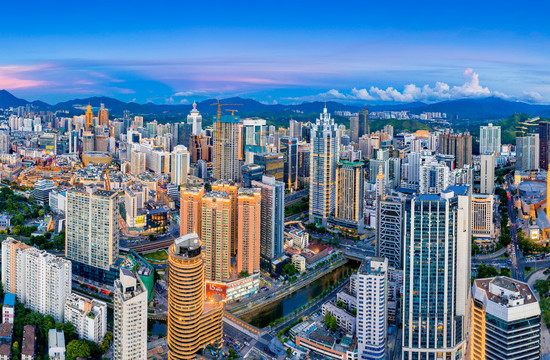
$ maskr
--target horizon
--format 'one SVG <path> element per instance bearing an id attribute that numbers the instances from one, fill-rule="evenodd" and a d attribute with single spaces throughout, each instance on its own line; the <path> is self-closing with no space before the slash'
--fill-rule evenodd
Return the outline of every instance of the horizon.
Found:
<path id="1" fill-rule="evenodd" d="M 35 2 L 26 14 L 27 25 L 22 27 L 16 16 L 7 17 L 0 26 L 0 33 L 4 34 L 3 58 L 0 62 L 0 86 L 16 96 L 31 101 L 39 100 L 52 104 L 72 99 L 99 96 L 112 97 L 124 102 L 164 104 L 186 104 L 211 98 L 244 97 L 268 104 L 299 104 L 303 102 L 332 100 L 347 104 L 395 104 L 417 102 L 433 103 L 448 100 L 493 97 L 536 104 L 550 104 L 550 40 L 550 29 L 544 17 L 550 5 L 537 3 L 518 8 L 513 2 L 463 2 L 459 4 L 411 4 L 400 0 L 391 4 L 352 2 L 340 7 L 324 2 L 280 2 L 271 7 L 251 2 L 228 5 L 217 1 L 207 4 L 172 4 L 167 8 L 146 6 L 146 2 L 120 3 L 97 2 L 93 8 L 76 7 L 64 0 L 54 5 Z M 17 5 L 10 3 L 5 5 L 5 13 L 17 13 Z M 85 21 L 92 14 L 94 21 Z"/>

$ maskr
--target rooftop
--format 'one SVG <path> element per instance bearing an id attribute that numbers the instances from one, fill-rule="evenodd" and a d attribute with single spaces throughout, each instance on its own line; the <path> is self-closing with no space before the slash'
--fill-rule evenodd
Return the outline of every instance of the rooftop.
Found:
<path id="1" fill-rule="evenodd" d="M 21 350 L 22 355 L 27 355 L 32 356 L 34 355 L 36 351 L 35 346 L 36 348 L 36 327 L 33 325 L 25 325 L 23 330 L 22 351 Z"/>
<path id="2" fill-rule="evenodd" d="M 4 299 L 4 305 L 12 306 L 12 308 L 15 304 L 15 295 L 11 293 L 6 293 Z"/>
<path id="3" fill-rule="evenodd" d="M 495 303 L 505 305 L 510 307 L 515 306 L 529 304 L 537 302 L 533 292 L 528 284 L 507 277 L 499 276 L 498 277 L 481 279 L 474 280 L 477 288 L 485 291 L 487 299 Z"/>

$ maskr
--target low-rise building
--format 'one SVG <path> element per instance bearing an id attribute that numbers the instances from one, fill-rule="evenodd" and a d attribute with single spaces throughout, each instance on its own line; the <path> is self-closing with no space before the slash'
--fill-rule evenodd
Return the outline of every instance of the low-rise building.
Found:
<path id="1" fill-rule="evenodd" d="M 50 329 L 48 333 L 48 353 L 50 360 L 65 360 L 65 354 L 66 350 L 65 343 L 64 332 L 60 330 Z"/>
<path id="2" fill-rule="evenodd" d="M 6 293 L 4 297 L 4 301 L 2 311 L 2 323 L 9 323 L 13 324 L 14 320 L 15 312 L 14 308 L 15 306 L 15 295 L 11 293 Z"/>
<path id="3" fill-rule="evenodd" d="M 292 264 L 300 274 L 301 273 L 305 271 L 306 271 L 306 259 L 302 256 L 297 254 L 292 256 Z"/>
<path id="4" fill-rule="evenodd" d="M 10 360 L 12 356 L 12 342 L 13 328 L 13 324 L 8 323 L 4 323 L 0 325 L 0 360 Z"/>
<path id="5" fill-rule="evenodd" d="M 21 360 L 32 360 L 36 359 L 37 349 L 36 339 L 37 335 L 36 332 L 37 330 L 35 325 L 25 325 L 23 329 L 23 334 L 21 352 Z"/>
<path id="6" fill-rule="evenodd" d="M 337 293 L 337 302 L 341 300 L 349 311 L 356 310 L 357 308 L 357 297 L 351 294 L 347 291 L 344 290 Z"/>
<path id="7" fill-rule="evenodd" d="M 94 301 L 73 293 L 67 297 L 65 304 L 64 315 L 65 322 L 70 322 L 74 325 L 76 332 L 80 337 L 97 343 L 101 343 L 106 333 L 107 325 L 107 305 L 105 302 L 94 299 Z"/>
<path id="8" fill-rule="evenodd" d="M 332 302 L 328 302 L 322 305 L 322 313 L 324 317 L 328 313 L 336 318 L 337 326 L 342 329 L 351 334 L 355 333 L 356 317 L 350 313 L 345 309 L 338 306 Z"/>
<path id="9" fill-rule="evenodd" d="M 356 342 L 351 335 L 336 336 L 326 329 L 326 326 L 320 322 L 316 322 L 311 320 L 308 320 L 293 327 L 289 332 L 296 345 L 301 348 L 307 349 L 319 355 L 324 359 L 348 360 L 352 360 L 356 359 Z"/>

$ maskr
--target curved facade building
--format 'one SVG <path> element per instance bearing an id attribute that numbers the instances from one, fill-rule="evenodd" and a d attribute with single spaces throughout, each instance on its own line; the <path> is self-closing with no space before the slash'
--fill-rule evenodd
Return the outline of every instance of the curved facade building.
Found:
<path id="1" fill-rule="evenodd" d="M 168 285 L 168 334 L 169 360 L 194 359 L 197 352 L 209 345 L 220 348 L 222 341 L 223 329 L 222 325 L 223 305 L 219 302 L 205 301 L 205 285 L 204 262 L 198 234 L 187 234 L 175 240 L 175 242 L 169 249 Z"/>

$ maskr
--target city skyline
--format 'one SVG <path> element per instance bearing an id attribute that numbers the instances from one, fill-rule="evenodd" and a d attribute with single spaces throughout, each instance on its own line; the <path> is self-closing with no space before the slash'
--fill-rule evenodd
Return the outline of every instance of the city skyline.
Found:
<path id="1" fill-rule="evenodd" d="M 54 6 L 36 3 L 25 14 L 27 26 L 21 27 L 16 17 L 9 17 L 0 26 L 0 33 L 4 34 L 3 58 L 0 62 L 0 86 L 23 98 L 53 102 L 88 96 L 110 96 L 126 101 L 187 104 L 210 97 L 245 96 L 267 103 L 295 103 L 322 99 L 355 102 L 385 103 L 419 101 L 430 102 L 463 98 L 496 97 L 545 104 L 550 91 L 545 82 L 548 78 L 548 26 L 544 25 L 545 4 L 519 7 L 510 2 L 466 3 L 451 5 L 393 3 L 389 5 L 352 3 L 340 7 L 324 3 L 279 3 L 271 8 L 248 2 L 227 6 L 221 3 L 197 4 L 172 4 L 169 9 L 150 7 L 143 11 L 144 4 L 97 4 L 97 10 L 77 8 L 61 2 Z M 18 5 L 6 4 L 6 13 L 15 13 Z M 81 24 L 92 13 L 95 20 Z M 40 25 L 49 18 L 48 26 Z"/>

